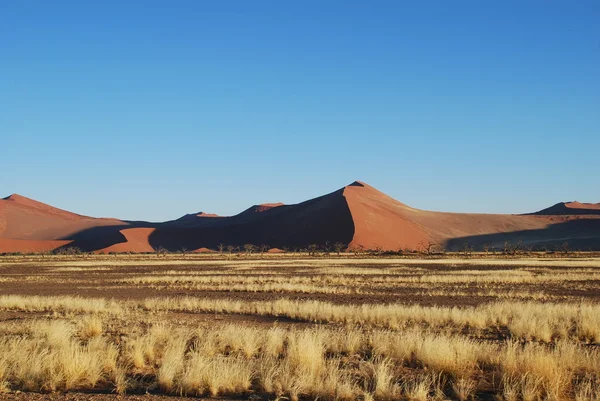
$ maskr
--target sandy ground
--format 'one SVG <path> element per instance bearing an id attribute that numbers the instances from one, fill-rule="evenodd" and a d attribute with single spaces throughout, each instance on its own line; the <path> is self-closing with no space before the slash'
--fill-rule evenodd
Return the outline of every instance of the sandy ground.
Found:
<path id="1" fill-rule="evenodd" d="M 485 296 L 477 285 L 449 285 L 438 288 L 439 294 L 423 294 L 423 288 L 405 284 L 371 288 L 368 282 L 357 286 L 357 293 L 314 293 L 276 292 L 212 290 L 205 287 L 200 289 L 174 285 L 142 285 L 122 282 L 132 278 L 167 275 L 174 271 L 184 275 L 216 274 L 235 277 L 241 272 L 250 278 L 260 278 L 272 272 L 277 273 L 283 283 L 296 278 L 313 279 L 322 275 L 324 266 L 344 266 L 350 269 L 399 269 L 408 272 L 415 270 L 414 276 L 456 271 L 544 269 L 582 269 L 600 266 L 600 260 L 593 258 L 567 259 L 398 259 L 351 259 L 343 258 L 323 259 L 315 258 L 295 259 L 270 256 L 263 259 L 232 257 L 169 256 L 164 258 L 151 255 L 144 258 L 99 257 L 63 259 L 56 257 L 34 258 L 0 258 L 0 294 L 56 296 L 65 295 L 137 300 L 151 297 L 188 296 L 213 299 L 218 298 L 254 301 L 282 298 L 326 301 L 343 304 L 378 303 L 405 303 L 409 304 L 465 306 L 481 304 L 496 299 L 494 295 Z M 589 280 L 583 285 L 566 285 L 560 281 L 539 283 L 497 283 L 494 288 L 498 291 L 541 291 L 554 297 L 600 299 L 600 281 Z M 459 287 L 462 292 L 477 294 L 477 296 L 452 295 Z M 372 277 L 387 277 L 376 274 Z"/>

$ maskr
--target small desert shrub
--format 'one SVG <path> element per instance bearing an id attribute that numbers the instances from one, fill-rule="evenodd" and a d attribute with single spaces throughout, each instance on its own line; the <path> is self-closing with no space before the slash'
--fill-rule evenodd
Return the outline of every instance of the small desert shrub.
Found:
<path id="1" fill-rule="evenodd" d="M 395 369 L 395 365 L 393 361 L 389 359 L 379 359 L 373 362 L 374 378 L 373 394 L 376 399 L 389 400 L 397 398 L 400 393 L 400 386 L 398 385 L 396 377 L 394 373 Z"/>
<path id="2" fill-rule="evenodd" d="M 184 367 L 184 360 L 188 339 L 185 335 L 179 334 L 171 338 L 166 346 L 160 362 L 160 366 L 157 372 L 157 379 L 159 387 L 164 391 L 168 393 L 175 391 L 175 382 L 176 378 L 182 371 Z"/>

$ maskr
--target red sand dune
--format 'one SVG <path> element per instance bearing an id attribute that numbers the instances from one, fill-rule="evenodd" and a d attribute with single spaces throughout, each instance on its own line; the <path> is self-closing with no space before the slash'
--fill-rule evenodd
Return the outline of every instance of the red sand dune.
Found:
<path id="1" fill-rule="evenodd" d="M 19 195 L 15 194 L 0 200 L 0 237 L 15 239 L 40 240 L 65 240 L 71 235 L 93 227 L 102 226 L 123 225 L 127 224 L 117 219 L 93 218 L 69 212 Z"/>
<path id="2" fill-rule="evenodd" d="M 536 215 L 600 215 L 600 203 L 592 204 L 594 203 L 582 203 L 575 201 L 571 202 L 564 202 L 558 203 L 548 208 L 541 210 L 532 214 Z"/>
<path id="3" fill-rule="evenodd" d="M 204 247 L 202 247 L 198 249 L 192 251 L 192 253 L 215 253 L 218 251 L 214 250 Z"/>
<path id="4" fill-rule="evenodd" d="M 272 209 L 277 207 L 284 206 L 284 204 L 280 202 L 276 203 L 266 203 L 255 205 L 247 209 L 243 212 L 241 213 L 261 213 Z"/>
<path id="5" fill-rule="evenodd" d="M 216 214 L 212 214 L 203 212 L 198 212 L 200 213 L 195 213 L 187 214 L 175 220 L 170 221 L 163 223 L 166 224 L 175 225 L 179 227 L 192 226 L 192 227 L 197 224 L 199 219 L 207 219 L 209 220 L 215 218 L 219 218 L 223 217 Z"/>
<path id="6" fill-rule="evenodd" d="M 200 212 L 198 213 L 187 214 L 183 216 L 176 220 L 177 221 L 192 219 L 199 218 L 210 218 L 221 217 L 220 215 L 202 212 Z"/>
<path id="7" fill-rule="evenodd" d="M 486 236 L 502 233 L 511 233 L 534 230 L 543 230 L 549 225 L 549 221 L 523 216 L 434 212 L 415 209 L 399 202 L 364 183 L 356 182 L 345 188 L 344 192 L 355 224 L 355 233 L 350 248 L 378 248 L 394 250 L 407 248 L 416 250 L 433 244 L 446 245 L 448 241 L 454 240 L 453 248 L 457 248 L 461 239 L 469 243 L 477 243 L 486 238 L 491 242 L 498 242 Z"/>
<path id="8" fill-rule="evenodd" d="M 599 210 L 600 212 L 600 203 L 592 204 L 594 203 L 581 203 L 577 201 L 572 201 L 574 202 L 569 202 L 565 203 L 565 206 L 570 209 L 584 209 Z"/>
<path id="9" fill-rule="evenodd" d="M 477 250 L 489 245 L 500 249 L 506 241 L 538 247 L 551 247 L 568 241 L 572 249 L 600 249 L 600 204 L 585 204 L 577 202 L 560 203 L 531 215 L 502 215 L 434 212 L 412 208 L 361 182 L 357 181 L 335 192 L 294 205 L 284 205 L 280 203 L 255 205 L 234 216 L 224 217 L 200 213 L 186 215 L 179 219 L 163 223 L 129 222 L 112 219 L 97 219 L 72 213 L 17 195 L 0 200 L 0 252 L 26 252 L 48 250 L 67 245 L 98 252 L 151 252 L 155 249 L 164 248 L 173 251 L 187 249 L 193 252 L 207 252 L 223 245 L 240 246 L 246 244 L 265 245 L 273 249 L 302 249 L 311 244 L 341 243 L 353 248 L 396 250 L 405 248 L 416 249 L 435 244 L 457 250 L 467 244 Z"/>
<path id="10" fill-rule="evenodd" d="M 66 246 L 72 241 L 68 240 L 24 240 L 16 239 L 0 238 L 0 253 L 11 253 L 15 252 L 24 253 L 41 253 L 51 251 L 61 247 Z"/>
<path id="11" fill-rule="evenodd" d="M 361 182 L 357 181 L 344 189 L 344 196 L 348 204 L 355 226 L 355 232 L 349 248 L 358 248 L 373 249 L 377 248 L 398 250 L 407 247 L 415 250 L 420 243 L 429 241 L 429 236 L 423 227 L 411 220 L 405 215 L 413 209 Z"/>
<path id="12" fill-rule="evenodd" d="M 227 245 L 241 246 L 245 244 L 266 245 L 271 248 L 276 247 L 301 248 L 313 243 L 322 245 L 325 241 L 350 243 L 353 233 L 353 222 L 342 194 L 343 189 L 330 194 L 294 205 L 273 204 L 269 205 L 256 205 L 234 216 L 215 219 L 195 219 L 193 226 L 187 223 L 183 225 L 174 220 L 158 227 L 152 238 L 153 243 L 160 244 L 168 249 L 176 250 L 181 248 L 194 249 L 201 247 L 216 249 L 220 244 Z"/>
<path id="13" fill-rule="evenodd" d="M 149 240 L 150 236 L 155 230 L 155 228 L 129 228 L 118 231 L 124 236 L 126 242 L 121 242 L 99 250 L 96 252 L 101 253 L 108 253 L 113 252 L 120 253 L 129 252 L 142 253 L 153 252 L 155 249 L 150 244 Z"/>
<path id="14" fill-rule="evenodd" d="M 218 217 L 222 217 L 216 214 L 213 214 L 201 212 L 200 213 L 195 216 L 198 217 L 212 217 L 210 218 Z"/>

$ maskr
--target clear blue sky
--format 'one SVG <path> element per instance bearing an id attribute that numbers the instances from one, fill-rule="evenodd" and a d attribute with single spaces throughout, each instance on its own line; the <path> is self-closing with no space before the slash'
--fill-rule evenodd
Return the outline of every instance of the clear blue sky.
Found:
<path id="1" fill-rule="evenodd" d="M 334 190 L 359 179 L 414 207 L 434 210 L 519 213 L 536 210 L 565 199 L 600 203 L 600 1 L 205 1 L 22 1 L 0 1 L 0 196 L 18 193 L 82 214 L 133 219 L 163 220 L 198 211 L 232 215 L 255 203 L 280 201 L 293 204 Z"/>

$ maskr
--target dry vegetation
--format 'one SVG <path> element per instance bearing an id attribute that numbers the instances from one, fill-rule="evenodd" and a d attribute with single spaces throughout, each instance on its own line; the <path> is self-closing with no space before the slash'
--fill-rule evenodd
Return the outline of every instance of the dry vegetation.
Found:
<path id="1" fill-rule="evenodd" d="M 101 257 L 88 259 L 0 259 L 0 391 L 9 392 L 93 391 L 126 394 L 148 393 L 187 396 L 343 400 L 495 400 L 518 401 L 555 400 L 600 400 L 600 259 L 559 260 L 470 260 L 332 259 L 297 259 L 281 258 L 229 260 L 189 257 L 185 258 L 146 259 Z"/>

